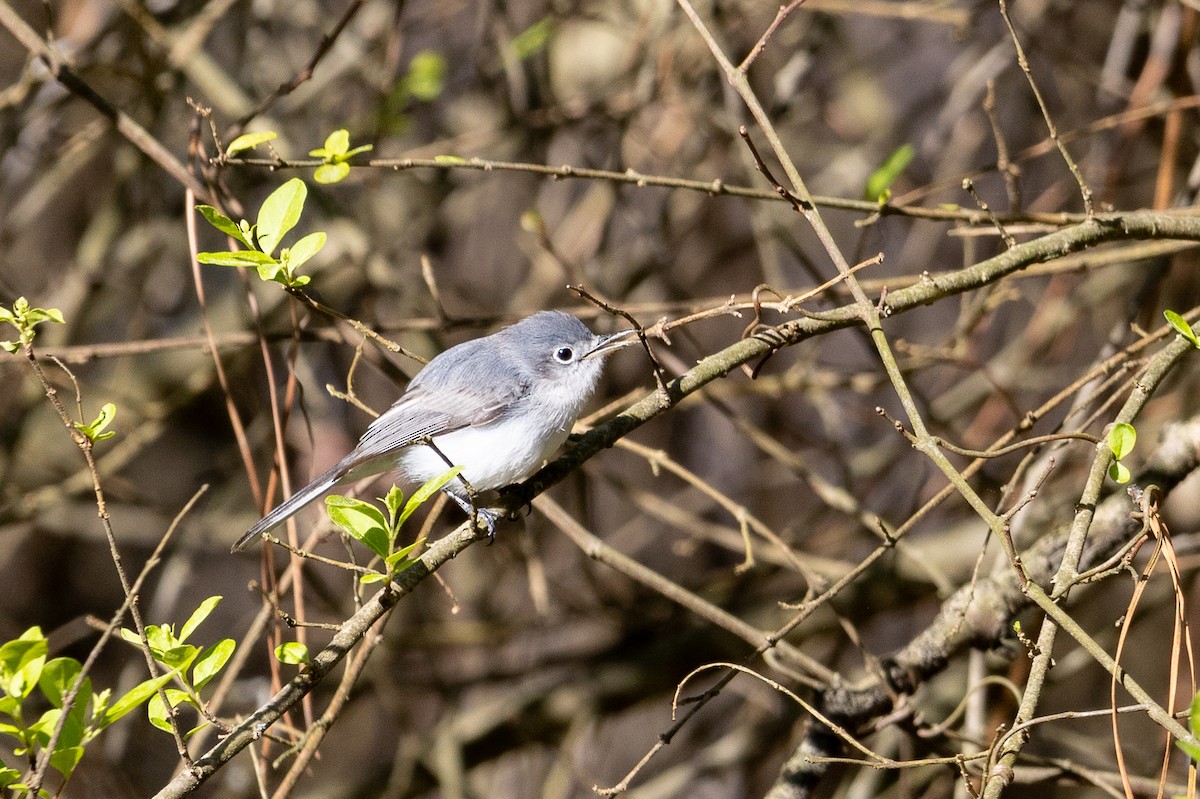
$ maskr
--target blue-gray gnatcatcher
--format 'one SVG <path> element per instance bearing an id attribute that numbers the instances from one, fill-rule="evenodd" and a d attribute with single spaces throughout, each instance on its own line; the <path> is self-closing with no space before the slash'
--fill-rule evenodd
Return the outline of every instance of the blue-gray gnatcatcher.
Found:
<path id="1" fill-rule="evenodd" d="M 261 533 L 272 530 L 335 485 L 394 470 L 417 484 L 446 473 L 451 464 L 464 467 L 461 476 L 477 491 L 493 490 L 528 477 L 567 439 L 573 425 L 599 379 L 605 357 L 614 350 L 637 341 L 631 329 L 608 335 L 596 335 L 572 315 L 557 311 L 543 311 L 488 336 L 461 343 L 436 356 L 413 378 L 405 392 L 390 408 L 371 423 L 353 451 L 269 513 L 245 533 L 232 548 L 236 552 Z M 468 513 L 473 510 L 463 482 L 455 478 L 443 490 Z M 478 510 L 494 537 L 495 513 Z M 433 447 L 421 445 L 431 439 Z"/>

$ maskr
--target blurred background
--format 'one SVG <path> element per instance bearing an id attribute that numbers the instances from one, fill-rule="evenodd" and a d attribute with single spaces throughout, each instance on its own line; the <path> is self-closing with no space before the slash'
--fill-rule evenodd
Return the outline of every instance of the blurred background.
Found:
<path id="1" fill-rule="evenodd" d="M 138 569 L 187 501 L 206 484 L 140 599 L 148 621 L 180 624 L 205 596 L 225 596 L 199 638 L 235 637 L 250 653 L 219 714 L 247 714 L 270 695 L 270 646 L 260 635 L 243 641 L 261 607 L 259 550 L 232 556 L 227 547 L 260 515 L 227 410 L 233 404 L 264 485 L 275 451 L 264 351 L 281 386 L 293 365 L 298 381 L 285 434 L 293 487 L 347 453 L 372 417 L 325 390 L 345 391 L 362 337 L 346 324 L 308 310 L 253 274 L 202 266 L 202 306 L 189 253 L 185 189 L 0 29 L 0 299 L 61 309 L 67 324 L 39 328 L 38 352 L 58 357 L 77 378 L 86 420 L 113 401 L 118 435 L 96 450 L 109 511 L 128 568 Z M 736 131 L 751 121 L 692 24 L 672 2 L 399 2 L 54 0 L 6 3 L 61 53 L 85 82 L 187 164 L 193 134 L 210 157 L 237 132 L 271 130 L 280 159 L 303 159 L 339 127 L 373 150 L 355 160 L 472 158 L 769 188 Z M 799 691 L 803 685 L 751 656 L 753 646 L 587 555 L 536 512 L 457 558 L 395 609 L 380 646 L 296 796 L 583 797 L 621 780 L 671 727 L 671 693 L 691 670 L 714 661 L 742 662 Z M 644 325 L 716 308 L 767 283 L 764 301 L 801 293 L 836 274 L 809 227 L 783 202 L 610 180 L 553 178 L 530 169 L 357 168 L 338 185 L 314 183 L 311 170 L 206 164 L 201 179 L 217 180 L 231 216 L 252 218 L 263 198 L 290 176 L 304 177 L 310 193 L 296 236 L 325 230 L 329 244 L 306 266 L 311 296 L 425 356 L 546 307 L 574 311 L 602 333 L 625 326 L 566 289 L 575 283 L 629 311 Z M 863 331 L 841 330 L 775 353 L 752 380 L 740 369 L 635 431 L 624 446 L 602 452 L 550 494 L 606 543 L 757 629 L 779 629 L 810 590 L 848 573 L 881 544 L 874 516 L 897 528 L 946 482 L 875 409 L 901 410 Z M 1003 252 L 995 226 L 965 218 L 985 202 L 1018 241 L 1032 240 L 1083 209 L 1078 186 L 1054 147 L 996 4 L 988 2 L 810 0 L 780 24 L 748 75 L 813 193 L 867 205 L 823 211 L 850 262 L 886 255 L 859 275 L 875 294 Z M 983 448 L 1173 310 L 1198 303 L 1195 252 L 1124 246 L 1041 268 L 885 321 L 931 431 L 967 448 Z M 1198 148 L 1196 11 L 1189 2 L 1014 2 L 1010 11 L 1047 107 L 1102 210 L 1191 206 Z M 34 624 L 51 633 L 52 650 L 81 658 L 122 599 L 82 460 L 22 358 L 0 355 L 0 634 L 7 641 Z M 922 630 L 954 588 L 1009 566 L 965 502 L 949 500 L 788 636 L 788 642 L 851 682 Z M 736 678 L 633 779 L 633 797 L 763 796 L 801 736 L 801 708 L 760 681 Z M 946 718 L 984 673 L 1023 681 L 1026 652 L 1010 640 L 989 654 L 960 655 L 918 693 L 918 717 L 871 737 L 872 746 L 898 760 L 968 751 L 953 735 L 920 736 L 915 728 Z M 174 743 L 136 714 L 90 748 L 66 796 L 149 796 L 178 768 Z M 1108 719 L 1061 722 L 1034 739 L 1024 796 L 1101 795 L 1078 771 L 1114 776 Z M 1070 522 L 1094 449 L 1080 442 L 1063 449 L 1020 530 L 1023 546 Z M 825 796 L 963 796 L 955 766 L 901 772 L 846 768 L 829 774 Z M 1173 589 L 1156 577 L 1134 623 L 1127 662 L 1165 702 Z M 654 345 L 671 375 L 738 340 L 754 314 L 713 313 Z M 1098 436 L 1129 392 L 1128 375 L 1054 405 L 1033 432 L 1078 429 Z M 776 3 L 697 3 L 696 8 L 736 62 L 776 18 Z M 1085 656 L 1064 652 L 1041 710 L 1105 708 L 1109 678 Z M 379 412 L 391 403 L 420 364 L 366 343 L 352 377 L 357 398 Z M 1151 401 L 1138 425 L 1137 471 L 1164 423 L 1195 414 L 1197 371 L 1191 358 Z M 319 564 L 304 569 L 307 618 L 336 624 L 354 611 L 352 580 Z M 1080 616 L 1110 650 L 1129 597 L 1130 581 L 1114 580 L 1080 593 Z M 612 358 L 594 408 L 654 390 L 649 359 L 632 348 Z M 989 461 L 972 483 L 995 508 L 1029 487 L 1020 452 Z M 1121 721 L 1130 771 L 1153 780 L 1160 770 L 1163 737 L 1143 717 Z M 1195 486 L 1184 485 L 1167 506 L 1194 595 Z M 872 214 L 868 181 L 887 162 L 900 165 L 889 199 L 959 218 Z M 128 686 L 144 678 L 144 662 L 130 647 L 112 643 L 96 668 L 96 685 Z M 203 796 L 258 796 L 246 754 L 201 789 Z M 1015 709 L 1010 693 L 988 690 L 980 746 Z M 811 312 L 846 304 L 849 292 L 837 286 L 804 303 Z M 203 333 L 207 316 L 229 386 L 222 390 Z M 198 219 L 199 250 L 226 250 L 222 237 Z M 46 366 L 69 406 L 75 391 L 62 369 Z M 744 527 L 754 540 L 755 565 L 742 571 Z M 435 535 L 461 521 L 453 508 L 433 522 Z M 315 60 L 312 77 L 264 104 Z M 800 316 L 763 312 L 766 324 Z M 345 557 L 334 539 L 319 551 Z"/>

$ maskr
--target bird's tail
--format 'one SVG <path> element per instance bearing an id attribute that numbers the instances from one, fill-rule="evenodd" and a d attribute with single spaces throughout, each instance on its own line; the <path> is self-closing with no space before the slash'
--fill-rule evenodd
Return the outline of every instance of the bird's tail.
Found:
<path id="1" fill-rule="evenodd" d="M 316 478 L 275 508 L 252 527 L 232 546 L 231 551 L 236 552 L 242 549 L 257 536 L 278 526 L 339 482 L 348 472 L 350 464 L 348 458 L 339 462 Z"/>

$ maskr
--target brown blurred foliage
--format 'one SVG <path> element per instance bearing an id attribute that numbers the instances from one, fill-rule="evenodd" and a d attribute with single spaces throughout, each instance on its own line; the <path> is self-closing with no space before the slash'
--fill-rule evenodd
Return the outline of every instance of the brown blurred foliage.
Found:
<path id="1" fill-rule="evenodd" d="M 426 356 L 545 307 L 572 309 L 600 331 L 623 326 L 565 288 L 580 283 L 650 326 L 771 286 L 763 301 L 800 293 L 836 275 L 810 227 L 784 202 L 602 179 L 557 179 L 528 170 L 356 167 L 342 184 L 318 186 L 307 169 L 208 164 L 218 147 L 189 100 L 206 109 L 225 143 L 266 96 L 298 75 L 344 15 L 349 19 L 307 78 L 251 118 L 248 129 L 278 131 L 274 154 L 300 160 L 339 127 L 375 149 L 359 159 L 474 158 L 768 188 L 736 130 L 752 122 L 686 15 L 667 1 L 569 3 L 53 0 L 10 4 L 106 102 L 130 115 L 241 217 L 293 174 L 310 182 L 300 233 L 326 230 L 330 243 L 306 268 L 314 298 Z M 62 358 L 78 380 L 85 417 L 114 401 L 118 437 L 98 446 L 99 473 L 126 564 L 138 569 L 186 500 L 208 484 L 140 598 L 147 621 L 180 624 L 204 596 L 226 597 L 200 635 L 235 637 L 248 655 L 217 712 L 232 722 L 267 699 L 273 688 L 269 638 L 246 636 L 262 606 L 258 557 L 228 554 L 228 545 L 260 515 L 227 412 L 237 408 L 263 486 L 276 449 L 263 352 L 273 366 L 280 403 L 290 368 L 298 381 L 285 432 L 293 488 L 349 450 L 371 417 L 325 391 L 344 389 L 362 337 L 346 324 L 312 312 L 252 274 L 204 266 L 202 306 L 193 279 L 184 188 L 0 29 L 0 299 L 62 309 L 68 324 L 41 328 L 37 352 Z M 715 662 L 741 663 L 811 699 L 814 685 L 689 608 L 590 557 L 537 512 L 501 528 L 495 546 L 472 546 L 398 605 L 373 656 L 294 794 L 375 797 L 582 797 L 621 781 L 672 725 L 672 692 L 693 669 Z M 738 369 L 650 421 L 576 472 L 550 494 L 603 542 L 764 634 L 786 625 L 797 603 L 849 573 L 947 482 L 876 409 L 904 418 L 869 336 L 857 326 L 780 349 L 751 378 Z M 871 174 L 905 144 L 914 156 L 890 189 L 892 204 L 944 210 L 944 220 L 836 208 L 823 214 L 850 262 L 885 255 L 858 275 L 874 296 L 997 255 L 1007 246 L 978 203 L 1004 216 L 1004 231 L 1023 243 L 1055 230 L 1047 215 L 1082 212 L 1079 188 L 1053 145 L 996 5 L 986 2 L 809 0 L 780 24 L 748 75 L 812 193 L 857 202 Z M 884 328 L 931 433 L 981 450 L 1079 380 L 1023 437 L 1066 431 L 1102 436 L 1157 344 L 1130 356 L 1114 380 L 1081 381 L 1097 364 L 1198 303 L 1195 250 L 1119 242 L 885 319 Z M 1021 2 L 1010 9 L 1036 81 L 1101 210 L 1187 208 L 1198 186 L 1196 10 L 1190 2 Z M 81 658 L 122 598 L 97 518 L 91 478 L 21 357 L 0 357 L 0 638 L 41 624 L 59 652 Z M 881 660 L 922 633 L 954 590 L 1013 568 L 969 504 L 950 497 L 785 637 L 846 685 L 879 675 Z M 764 796 L 809 729 L 807 712 L 775 688 L 745 675 L 734 678 L 631 778 L 633 797 Z M 852 731 L 878 752 L 898 761 L 985 751 L 1017 706 L 1004 687 L 976 687 L 989 674 L 1022 687 L 1031 659 L 1013 636 L 955 652 L 889 715 Z M 1096 447 L 1077 440 L 991 458 L 970 481 L 988 505 L 1006 512 L 1038 490 L 1015 529 L 1019 548 L 1070 525 Z M 1019 796 L 1120 795 L 1108 716 L 1039 725 L 1016 768 Z M 1195 601 L 1196 480 L 1176 488 L 1165 505 L 1185 580 L 1177 589 L 1158 570 L 1130 626 L 1123 663 L 1165 706 L 1175 598 Z M 173 743 L 136 713 L 93 745 L 66 796 L 146 796 L 180 767 Z M 820 776 L 824 796 L 967 796 L 954 762 L 907 770 L 838 765 Z M 1108 708 L 1109 675 L 1063 637 L 1039 714 Z M 676 329 L 655 348 L 671 376 L 738 341 L 754 313 L 719 313 Z M 1121 744 L 1138 793 L 1186 781 L 1181 754 L 1163 769 L 1164 733 L 1138 713 L 1121 717 Z M 1165 425 L 1196 414 L 1197 359 L 1184 358 L 1139 415 L 1135 476 Z M 696 6 L 728 54 L 744 57 L 774 19 L 777 5 L 733 2 Z M 1111 653 L 1132 587 L 1119 576 L 1072 593 L 1071 612 Z M 419 364 L 368 343 L 352 376 L 357 397 L 377 411 L 387 407 Z M 303 572 L 305 618 L 335 625 L 355 611 L 354 581 L 343 571 L 312 563 Z M 655 390 L 648 358 L 630 349 L 611 360 L 596 406 Z M 251 756 L 243 752 L 197 792 L 205 796 L 259 796 Z M 96 685 L 129 685 L 145 677 L 143 658 L 115 642 L 96 665 Z M 413 61 L 432 52 L 446 67 L 438 92 L 413 93 Z M 845 305 L 851 295 L 839 284 L 803 304 L 812 313 Z M 229 384 L 223 391 L 202 334 L 207 316 Z M 225 249 L 221 236 L 198 220 L 200 250 Z M 299 708 L 272 732 L 287 737 L 307 722 Z M 75 391 L 62 369 L 45 364 L 69 405 Z M 432 522 L 435 536 L 461 521 L 453 507 Z M 318 715 L 336 686 L 331 679 L 311 696 Z M 709 671 L 683 689 L 691 697 L 716 681 Z M 347 549 L 332 536 L 317 551 L 343 559 Z M 1042 617 L 1026 609 L 1019 618 L 1033 637 Z M 768 326 L 803 317 L 763 310 Z M 934 730 L 967 697 L 966 715 Z M 745 532 L 755 564 L 743 570 Z M 329 636 L 308 630 L 314 651 Z M 1186 679 L 1174 707 L 1191 701 Z"/>

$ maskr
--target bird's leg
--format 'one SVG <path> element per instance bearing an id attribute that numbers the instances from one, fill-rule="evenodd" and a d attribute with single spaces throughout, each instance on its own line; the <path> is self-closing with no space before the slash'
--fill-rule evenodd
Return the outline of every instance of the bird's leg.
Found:
<path id="1" fill-rule="evenodd" d="M 478 520 L 482 519 L 488 531 L 489 545 L 494 543 L 496 532 L 496 523 L 498 519 L 496 512 L 490 509 L 477 507 L 474 501 L 474 494 L 473 489 L 470 498 L 463 498 L 454 493 L 448 491 L 444 492 L 469 516 L 472 527 L 478 528 Z"/>

